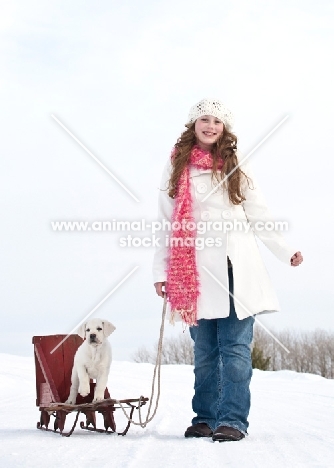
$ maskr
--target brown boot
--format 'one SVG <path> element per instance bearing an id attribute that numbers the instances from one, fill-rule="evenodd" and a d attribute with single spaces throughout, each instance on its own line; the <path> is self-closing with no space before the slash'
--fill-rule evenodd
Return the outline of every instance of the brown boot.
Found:
<path id="1" fill-rule="evenodd" d="M 187 428 L 184 435 L 187 438 L 193 438 L 210 437 L 214 434 L 213 433 L 209 426 L 205 423 L 198 423 L 194 425 Z"/>
<path id="2" fill-rule="evenodd" d="M 245 436 L 242 432 L 234 428 L 225 426 L 219 426 L 214 432 L 212 436 L 212 440 L 221 442 L 228 441 L 238 441 L 244 438 Z"/>

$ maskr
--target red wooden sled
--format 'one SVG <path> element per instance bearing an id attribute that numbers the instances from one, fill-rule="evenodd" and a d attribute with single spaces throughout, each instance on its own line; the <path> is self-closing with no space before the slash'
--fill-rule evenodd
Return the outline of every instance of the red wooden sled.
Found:
<path id="1" fill-rule="evenodd" d="M 109 433 L 116 433 L 116 426 L 114 418 L 114 410 L 121 408 L 120 403 L 130 410 L 130 419 L 132 419 L 133 413 L 147 402 L 148 398 L 117 400 L 111 399 L 108 389 L 106 388 L 103 401 L 92 403 L 95 385 L 91 380 L 90 387 L 90 394 L 84 398 L 78 395 L 75 406 L 64 403 L 69 395 L 71 383 L 71 375 L 74 357 L 76 351 L 83 341 L 78 335 L 55 335 L 33 337 L 36 374 L 36 403 L 41 413 L 37 428 L 49 431 L 58 432 L 63 436 L 69 437 L 74 432 L 80 412 L 86 415 L 86 424 L 80 423 L 81 428 L 93 431 Z M 78 412 L 70 432 L 64 432 L 66 417 L 70 412 Z M 102 414 L 104 421 L 104 430 L 96 428 L 96 411 Z M 132 422 L 129 420 L 124 431 L 117 434 L 125 436 Z M 55 416 L 53 429 L 49 429 L 50 416 Z M 63 339 L 67 339 L 51 354 L 51 353 Z"/>

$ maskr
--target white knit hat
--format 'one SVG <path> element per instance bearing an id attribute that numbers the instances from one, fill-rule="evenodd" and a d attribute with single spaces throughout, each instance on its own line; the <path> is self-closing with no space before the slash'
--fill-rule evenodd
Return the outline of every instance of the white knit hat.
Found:
<path id="1" fill-rule="evenodd" d="M 221 101 L 214 99 L 203 99 L 193 106 L 190 110 L 186 126 L 188 127 L 194 122 L 202 115 L 211 115 L 222 121 L 229 132 L 233 126 L 234 120 L 233 115 L 229 109 L 227 109 Z"/>

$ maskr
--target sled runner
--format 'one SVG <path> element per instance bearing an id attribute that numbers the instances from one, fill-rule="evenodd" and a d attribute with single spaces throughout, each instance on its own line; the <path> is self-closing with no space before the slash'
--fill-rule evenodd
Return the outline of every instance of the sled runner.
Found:
<path id="1" fill-rule="evenodd" d="M 86 423 L 80 421 L 80 428 L 105 433 L 116 433 L 123 436 L 128 432 L 135 409 L 139 409 L 148 402 L 148 398 L 116 400 L 111 398 L 108 389 L 105 389 L 104 400 L 92 403 L 95 385 L 91 379 L 90 392 L 84 399 L 81 395 L 77 396 L 76 404 L 72 405 L 64 403 L 69 396 L 71 383 L 71 376 L 75 352 L 83 341 L 78 335 L 69 335 L 63 343 L 57 347 L 67 335 L 51 335 L 49 336 L 34 336 L 32 340 L 34 347 L 36 378 L 36 404 L 40 411 L 40 420 L 37 424 L 38 429 L 49 431 L 58 432 L 63 436 L 69 437 L 74 432 L 80 412 L 86 415 Z M 120 409 L 121 405 L 130 409 L 129 420 L 123 432 L 117 433 L 114 417 L 115 410 Z M 74 423 L 69 432 L 64 432 L 66 417 L 71 412 L 77 412 Z M 96 411 L 102 414 L 104 421 L 104 429 L 97 429 L 96 424 Z M 53 429 L 49 429 L 50 417 L 54 417 Z"/>

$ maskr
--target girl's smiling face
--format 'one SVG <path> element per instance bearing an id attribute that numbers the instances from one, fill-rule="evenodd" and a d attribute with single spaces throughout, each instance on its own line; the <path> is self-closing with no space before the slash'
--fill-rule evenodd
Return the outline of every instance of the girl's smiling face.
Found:
<path id="1" fill-rule="evenodd" d="M 222 121 L 217 118 L 213 116 L 207 115 L 203 115 L 196 120 L 195 125 L 195 132 L 198 146 L 204 150 L 210 151 L 213 145 L 223 133 L 224 125 Z"/>

